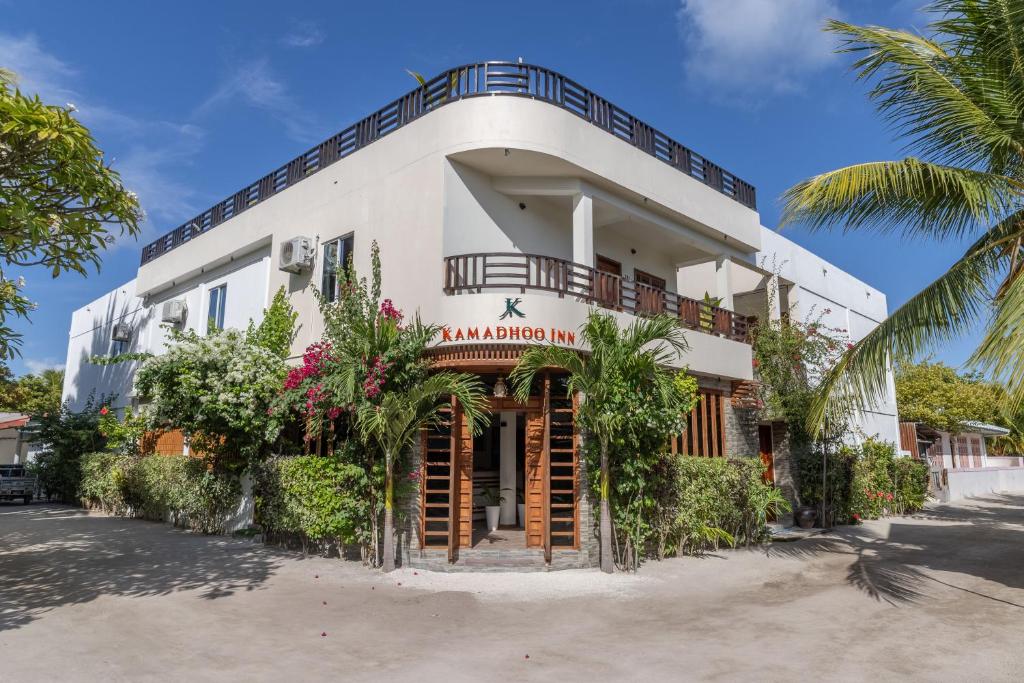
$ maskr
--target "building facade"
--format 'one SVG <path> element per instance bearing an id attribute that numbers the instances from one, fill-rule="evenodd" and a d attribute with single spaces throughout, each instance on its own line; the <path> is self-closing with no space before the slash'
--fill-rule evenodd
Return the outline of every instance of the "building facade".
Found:
<path id="1" fill-rule="evenodd" d="M 526 345 L 551 343 L 582 348 L 576 332 L 594 306 L 610 311 L 624 323 L 639 315 L 664 312 L 679 318 L 690 348 L 678 361 L 700 381 L 702 401 L 690 416 L 690 429 L 672 447 L 698 456 L 767 457 L 777 481 L 787 479 L 783 429 L 759 422 L 749 400 L 753 371 L 747 332 L 753 316 L 813 316 L 822 305 L 856 340 L 886 316 L 885 296 L 761 225 L 753 186 L 562 74 L 522 63 L 491 62 L 452 68 L 233 195 L 143 249 L 137 278 L 73 313 L 64 394 L 76 407 L 104 394 L 118 408 L 132 403 L 132 364 L 92 365 L 89 357 L 125 351 L 162 351 L 168 322 L 205 334 L 213 327 L 243 327 L 260 316 L 275 291 L 284 286 L 299 317 L 295 357 L 323 331 L 313 290 L 334 297 L 339 266 L 350 257 L 358 272 L 368 272 L 371 241 L 382 249 L 384 295 L 401 308 L 445 327 L 431 353 L 434 366 L 478 373 L 493 389 L 491 427 L 474 439 L 465 431 L 457 406 L 446 429 L 425 435 L 415 457 L 423 475 L 403 545 L 411 563 L 453 560 L 490 541 L 480 532 L 480 495 L 485 488 L 512 489 L 500 506 L 508 546 L 572 566 L 591 563 L 592 529 L 573 410 L 558 376 L 546 377 L 525 405 L 503 395 L 504 379 Z M 898 428 L 892 400 L 863 417 L 861 433 L 896 441 Z M 296 258 L 308 247 L 314 259 Z"/>

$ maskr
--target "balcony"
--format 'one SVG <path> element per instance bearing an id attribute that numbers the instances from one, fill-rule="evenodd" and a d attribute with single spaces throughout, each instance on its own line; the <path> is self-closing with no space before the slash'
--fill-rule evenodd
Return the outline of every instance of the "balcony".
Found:
<path id="1" fill-rule="evenodd" d="M 754 186 L 570 78 L 541 66 L 501 61 L 468 64 L 445 70 L 430 80 L 209 208 L 168 233 L 143 247 L 140 265 L 145 265 L 344 158 L 441 107 L 470 98 L 500 96 L 527 98 L 565 110 L 750 209 L 756 210 L 756 191 Z"/>
<path id="2" fill-rule="evenodd" d="M 732 311 L 577 263 L 554 257 L 517 253 L 476 253 L 449 256 L 444 259 L 444 292 L 448 295 L 479 293 L 488 290 L 548 292 L 562 298 L 566 297 L 608 309 L 644 316 L 664 313 L 677 318 L 683 327 L 707 334 L 746 343 L 752 319 Z"/>

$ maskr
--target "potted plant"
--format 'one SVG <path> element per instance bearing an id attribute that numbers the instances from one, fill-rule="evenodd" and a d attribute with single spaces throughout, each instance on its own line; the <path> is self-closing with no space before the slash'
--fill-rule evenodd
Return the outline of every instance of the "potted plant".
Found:
<path id="1" fill-rule="evenodd" d="M 492 487 L 483 488 L 482 495 L 485 505 L 486 522 L 488 531 L 493 531 L 497 530 L 499 525 L 500 509 L 501 504 L 505 500 L 503 495 L 496 489 Z"/>
<path id="2" fill-rule="evenodd" d="M 525 504 L 524 497 L 522 492 L 517 492 L 517 500 L 518 520 L 520 528 L 526 528 L 525 511 Z"/>

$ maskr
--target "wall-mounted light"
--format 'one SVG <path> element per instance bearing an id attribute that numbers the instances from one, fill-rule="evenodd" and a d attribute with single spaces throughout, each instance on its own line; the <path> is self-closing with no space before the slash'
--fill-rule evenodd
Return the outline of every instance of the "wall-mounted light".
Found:
<path id="1" fill-rule="evenodd" d="M 507 393 L 507 387 L 505 381 L 503 377 L 499 376 L 496 381 L 494 386 L 493 395 L 496 398 L 501 399 L 506 397 Z"/>

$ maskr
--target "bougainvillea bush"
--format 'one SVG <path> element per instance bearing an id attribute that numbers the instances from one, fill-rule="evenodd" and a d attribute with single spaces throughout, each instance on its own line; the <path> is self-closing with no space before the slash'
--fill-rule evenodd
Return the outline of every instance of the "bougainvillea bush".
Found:
<path id="1" fill-rule="evenodd" d="M 805 443 L 810 440 L 804 428 L 816 385 L 824 371 L 833 366 L 849 346 L 848 333 L 845 329 L 828 327 L 821 321 L 832 312 L 825 308 L 808 323 L 786 318 L 771 320 L 766 316 L 754 326 L 751 335 L 755 375 L 759 382 L 759 409 L 764 419 L 785 420 L 797 442 Z M 845 431 L 845 424 L 836 428 Z"/>
<path id="2" fill-rule="evenodd" d="M 215 468 L 237 471 L 266 457 L 282 428 L 283 418 L 270 409 L 288 372 L 286 361 L 294 334 L 295 315 L 282 288 L 278 292 L 259 325 L 250 325 L 247 331 L 229 329 L 201 336 L 192 330 L 172 330 L 170 343 L 165 354 L 146 358 L 134 377 L 137 393 L 148 400 L 146 415 L 151 429 L 180 429 L 189 440 L 193 452 L 205 454 Z"/>
<path id="3" fill-rule="evenodd" d="M 440 328 L 423 324 L 417 315 L 406 316 L 392 301 L 381 296 L 381 263 L 378 245 L 374 242 L 371 248 L 372 278 L 359 278 L 351 264 L 345 265 L 337 297 L 332 301 L 317 294 L 324 325 L 323 337 L 305 350 L 301 363 L 290 369 L 281 380 L 274 400 L 268 408 L 268 417 L 283 422 L 300 421 L 304 435 L 304 453 L 331 456 L 344 442 L 350 450 L 347 462 L 362 468 L 366 478 L 366 506 L 361 509 L 366 517 L 359 521 L 359 529 L 368 530 L 375 546 L 369 561 L 376 564 L 380 560 L 379 543 L 386 490 L 386 471 L 383 454 L 373 439 L 362 433 L 356 415 L 380 407 L 388 394 L 397 395 L 421 385 L 428 376 L 429 365 L 423 354 Z M 392 476 L 401 482 L 408 475 L 406 458 L 393 463 Z"/>

